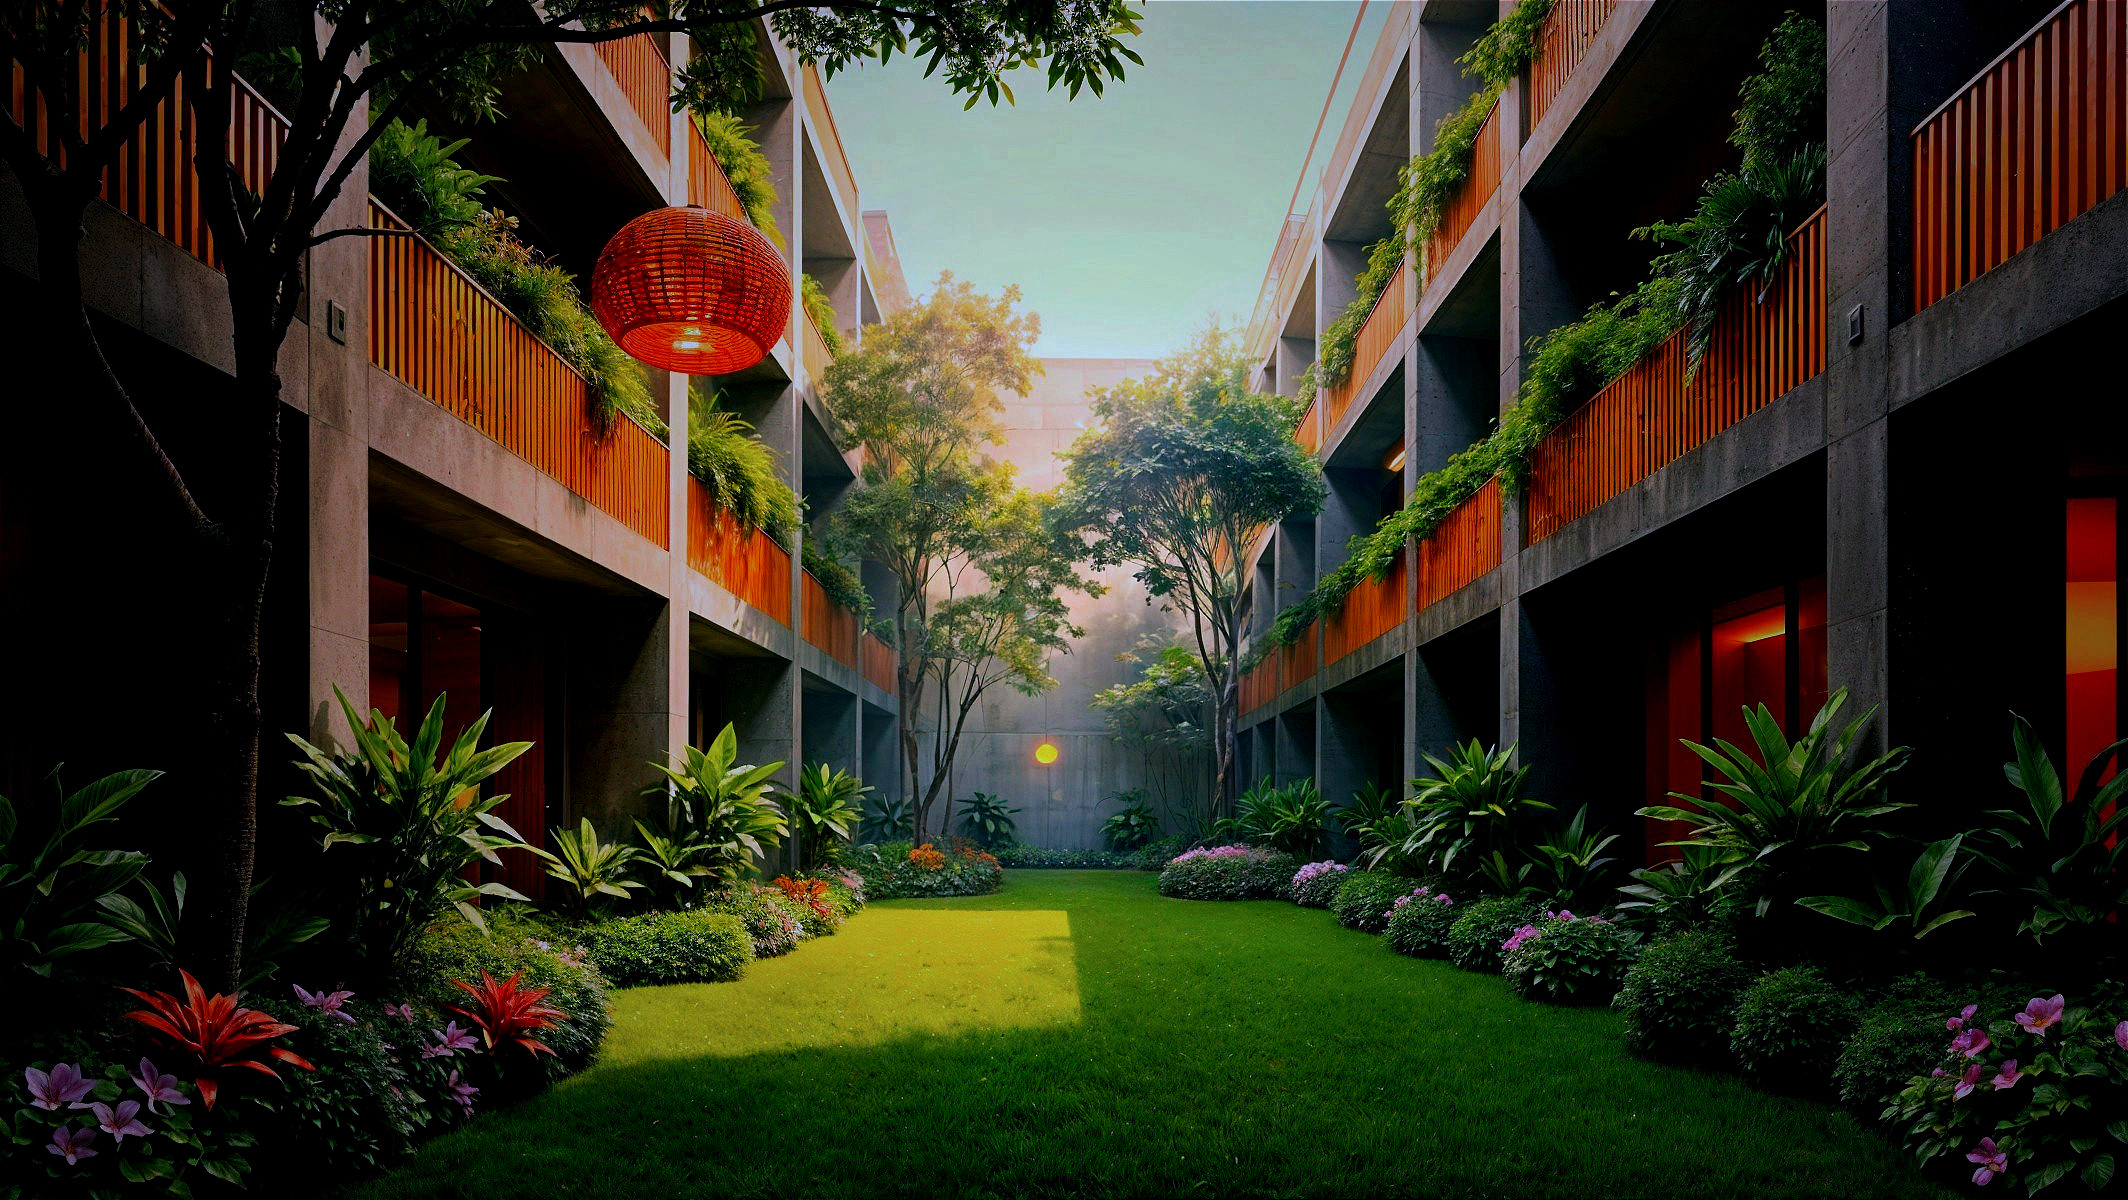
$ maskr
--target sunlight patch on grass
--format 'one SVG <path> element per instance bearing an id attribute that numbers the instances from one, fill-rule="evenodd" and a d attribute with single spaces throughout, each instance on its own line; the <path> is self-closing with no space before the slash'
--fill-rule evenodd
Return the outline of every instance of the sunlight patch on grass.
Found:
<path id="1" fill-rule="evenodd" d="M 1015 1029 L 1053 1028 L 1077 1023 L 1081 1009 L 1069 914 L 1061 910 L 972 910 L 873 908 L 859 915 L 843 935 L 806 942 L 795 954 L 752 964 L 741 982 L 638 988 L 617 994 L 613 1029 L 601 1053 L 601 1066 L 625 1066 L 673 1059 L 750 1056 L 808 1049 L 871 1046 L 885 1042 Z"/>

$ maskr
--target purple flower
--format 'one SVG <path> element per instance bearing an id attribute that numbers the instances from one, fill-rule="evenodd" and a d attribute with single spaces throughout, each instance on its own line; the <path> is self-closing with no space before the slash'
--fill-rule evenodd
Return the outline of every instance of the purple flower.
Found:
<path id="1" fill-rule="evenodd" d="M 1981 1063 L 1972 1063 L 1967 1067 L 1954 1088 L 1954 1099 L 1962 1099 L 1976 1089 L 1986 1069 Z"/>
<path id="2" fill-rule="evenodd" d="M 2006 1153 L 1999 1148 L 1993 1138 L 1982 1138 L 1977 1147 L 1966 1155 L 1968 1161 L 1979 1165 L 1971 1178 L 1976 1186 L 1986 1186 L 1997 1174 L 2007 1172 L 2008 1162 Z"/>
<path id="3" fill-rule="evenodd" d="M 98 1102 L 91 1106 L 99 1128 L 113 1135 L 115 1144 L 121 1143 L 126 1136 L 142 1137 L 154 1132 L 137 1118 L 140 1108 L 139 1101 L 124 1100 L 113 1106 Z"/>
<path id="4" fill-rule="evenodd" d="M 149 1112 L 155 1112 L 154 1103 L 165 1102 L 175 1105 L 189 1105 L 190 1101 L 177 1087 L 177 1078 L 173 1075 L 161 1074 L 150 1060 L 144 1057 L 140 1062 L 139 1073 L 130 1077 L 135 1086 L 146 1095 Z"/>
<path id="5" fill-rule="evenodd" d="M 2116 1026 L 2114 1033 L 2114 1039 L 2119 1047 L 2124 1051 L 2128 1051 L 2128 1020 L 2124 1020 Z"/>
<path id="6" fill-rule="evenodd" d="M 1512 952 L 1527 941 L 1540 936 L 1539 931 L 1534 925 L 1525 924 L 1513 932 L 1511 936 L 1501 944 L 1501 950 L 1503 954 Z"/>
<path id="7" fill-rule="evenodd" d="M 445 1082 L 450 1099 L 459 1104 L 465 1116 L 470 1117 L 473 1112 L 473 1097 L 478 1094 L 479 1089 L 462 1081 L 459 1072 L 454 1069 L 449 1074 Z"/>
<path id="8" fill-rule="evenodd" d="M 1977 1004 L 1968 1004 L 1958 1015 L 1948 1019 L 1945 1024 L 1946 1029 L 1954 1032 L 1962 1029 L 1977 1013 Z"/>
<path id="9" fill-rule="evenodd" d="M 2035 998 L 2029 1001 L 2024 1012 L 2015 1014 L 2014 1018 L 2018 1025 L 2028 1032 L 2044 1038 L 2047 1029 L 2060 1021 L 2065 1005 L 2064 995 L 2058 994 L 2050 998 Z"/>
<path id="10" fill-rule="evenodd" d="M 1988 1034 L 1983 1030 L 1976 1028 L 1967 1028 L 1959 1033 L 1951 1045 L 1951 1049 L 1969 1059 L 1974 1058 L 1986 1051 L 1992 1043 Z"/>
<path id="11" fill-rule="evenodd" d="M 2002 1064 L 1997 1075 L 1990 1081 L 1995 1090 L 2003 1090 L 2014 1087 L 2023 1074 L 2018 1069 L 2018 1059 L 2009 1059 Z"/>
<path id="12" fill-rule="evenodd" d="M 384 1011 L 387 1016 L 396 1018 L 407 1023 L 412 1023 L 415 1017 L 410 1003 L 396 1005 L 388 1004 L 384 1005 Z"/>
<path id="13" fill-rule="evenodd" d="M 445 1029 L 433 1031 L 438 1040 L 436 1045 L 423 1047 L 422 1055 L 423 1059 L 451 1056 L 455 1051 L 475 1049 L 479 1043 L 469 1031 L 461 1030 L 454 1020 L 447 1023 Z"/>
<path id="14" fill-rule="evenodd" d="M 345 990 L 337 990 L 329 993 L 322 991 L 313 994 L 299 985 L 295 985 L 294 990 L 303 1004 L 325 1015 L 337 1018 L 348 1024 L 356 1024 L 355 1018 L 343 1010 L 343 1006 L 353 997 L 353 992 Z"/>
<path id="15" fill-rule="evenodd" d="M 96 1156 L 97 1152 L 92 1147 L 98 1132 L 92 1128 L 85 1127 L 77 1132 L 65 1126 L 55 1128 L 52 1140 L 46 1148 L 50 1153 L 64 1157 L 69 1165 L 76 1164 L 79 1160 Z"/>
<path id="16" fill-rule="evenodd" d="M 51 1111 L 62 1108 L 81 1109 L 89 1107 L 83 1101 L 94 1088 L 93 1082 L 85 1079 L 75 1067 L 69 1064 L 61 1063 L 54 1066 L 49 1074 L 35 1068 L 26 1069 L 24 1075 L 35 1107 Z"/>

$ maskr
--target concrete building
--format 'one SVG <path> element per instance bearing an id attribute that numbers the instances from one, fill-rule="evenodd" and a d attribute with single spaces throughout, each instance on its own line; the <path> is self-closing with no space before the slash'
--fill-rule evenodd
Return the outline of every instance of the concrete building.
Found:
<path id="1" fill-rule="evenodd" d="M 1826 28 L 1827 205 L 1793 235 L 1795 254 L 1763 302 L 1731 296 L 1715 353 L 1688 384 L 1674 343 L 1647 357 L 1549 435 L 1519 493 L 1488 486 L 1300 642 L 1267 656 L 1244 688 L 1243 775 L 1314 776 L 1335 803 L 1365 780 L 1398 787 L 1451 738 L 1518 744 L 1541 796 L 1590 809 L 1656 857 L 1664 834 L 1630 815 L 1669 790 L 1696 791 L 1701 770 L 1677 739 L 1739 736 L 1739 706 L 1764 702 L 1795 731 L 1833 686 L 1852 690 L 1851 716 L 1880 705 L 1872 739 L 1916 748 L 1897 793 L 1920 804 L 1980 808 L 1993 802 L 2014 709 L 2078 764 L 2119 735 L 2119 503 L 2128 475 L 2121 386 L 2106 354 L 2128 324 L 2128 201 L 2124 187 L 2122 6 L 2108 2 L 1557 0 L 1533 65 L 1503 92 L 1479 136 L 1470 176 L 1424 256 L 1411 255 L 1361 333 L 1352 379 L 1319 395 L 1295 436 L 1319 458 L 1332 497 L 1320 517 L 1267 530 L 1255 548 L 1256 629 L 1343 560 L 1346 548 L 1512 404 L 1536 338 L 1642 279 L 1650 251 L 1629 229 L 1686 214 L 1704 179 L 1734 162 L 1726 138 L 1740 83 L 1781 14 L 1794 8 Z M 1293 395 L 1325 328 L 1354 297 L 1366 246 L 1387 235 L 1397 169 L 1431 148 L 1436 123 L 1478 88 L 1454 63 L 1512 0 L 1425 0 L 1393 5 L 1341 130 L 1328 130 L 1275 247 L 1250 335 L 1263 387 Z"/>
<path id="2" fill-rule="evenodd" d="M 282 730 L 316 740 L 345 734 L 332 689 L 408 721 L 447 691 L 454 725 L 492 707 L 494 736 L 535 743 L 500 779 L 510 821 L 528 834 L 588 816 L 617 833 L 660 763 L 734 722 L 749 761 L 831 762 L 893 791 L 896 706 L 887 651 L 799 565 L 803 532 L 787 547 L 736 527 L 687 472 L 687 378 L 649 372 L 676 445 L 625 418 L 604 434 L 588 423 L 584 379 L 423 241 L 342 237 L 311 250 L 304 306 L 284 354 L 283 501 L 266 615 L 262 808 L 290 789 Z M 0 595 L 11 623 L 40 631 L 0 648 L 8 702 L 0 720 L 0 792 L 19 796 L 58 761 L 76 782 L 117 767 L 165 767 L 173 778 L 137 808 L 182 839 L 199 738 L 197 633 L 213 616 L 196 601 L 160 498 L 106 415 L 82 410 L 39 445 L 15 439 L 0 477 Z M 659 206 L 695 203 L 744 215 L 690 120 L 667 107 L 671 66 L 690 51 L 684 36 L 644 35 L 598 46 L 561 45 L 503 85 L 502 120 L 461 128 L 440 111 L 423 114 L 447 136 L 470 137 L 462 162 L 506 181 L 490 188 L 527 243 L 586 282 L 602 245 L 627 220 Z M 119 186 L 90 214 L 86 288 L 114 364 L 181 469 L 209 501 L 244 460 L 215 421 L 233 365 L 226 293 L 197 227 Z M 851 340 L 907 296 L 884 213 L 865 213 L 820 80 L 760 25 L 764 99 L 744 114 L 774 171 L 788 269 L 820 280 Z M 838 449 L 816 389 L 830 356 L 794 294 L 787 335 L 757 367 L 713 382 L 757 429 L 816 518 L 856 481 L 855 456 Z M 0 168 L 0 294 L 16 332 L 34 299 L 35 241 L 15 178 Z M 360 227 L 387 221 L 358 169 L 330 223 Z M 172 145 L 156 145 L 150 166 L 186 177 Z M 267 128 L 277 119 L 263 100 L 244 94 Z M 9 362 L 39 352 L 10 337 Z M 510 882 L 537 889 L 528 864 Z"/>

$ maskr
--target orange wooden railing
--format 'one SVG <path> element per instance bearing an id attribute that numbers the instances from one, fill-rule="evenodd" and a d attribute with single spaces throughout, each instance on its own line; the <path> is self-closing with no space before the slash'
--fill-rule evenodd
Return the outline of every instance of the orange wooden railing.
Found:
<path id="1" fill-rule="evenodd" d="M 665 34 L 638 34 L 629 37 L 594 43 L 597 54 L 612 74 L 629 105 L 639 117 L 662 153 L 669 158 L 671 151 L 671 116 L 672 72 L 662 46 Z"/>
<path id="2" fill-rule="evenodd" d="M 859 624 L 856 614 L 832 602 L 823 587 L 810 572 L 804 572 L 802 580 L 801 600 L 802 610 L 802 634 L 806 641 L 838 661 L 854 668 L 859 666 Z"/>
<path id="3" fill-rule="evenodd" d="M 1329 617 L 1324 627 L 1323 659 L 1327 663 L 1334 663 L 1392 630 L 1409 615 L 1408 554 L 1399 552 L 1390 571 L 1380 580 L 1364 579 L 1348 593 L 1341 608 Z"/>
<path id="4" fill-rule="evenodd" d="M 1254 666 L 1242 675 L 1239 688 L 1238 712 L 1247 713 L 1272 703 L 1280 692 L 1278 668 L 1279 656 L 1275 651 L 1266 655 Z"/>
<path id="5" fill-rule="evenodd" d="M 181 77 L 104 174 L 99 197 L 205 263 L 218 266 L 193 157 L 199 131 L 185 82 Z M 91 24 L 76 74 L 77 135 L 91 137 L 137 95 L 143 76 L 131 21 L 123 5 L 107 5 Z M 286 120 L 239 76 L 231 88 L 229 159 L 247 190 L 263 192 L 274 170 L 287 129 Z M 26 130 L 41 153 L 65 161 L 52 119 L 19 63 L 10 63 L 7 92 L 0 96 L 6 112 Z"/>
<path id="6" fill-rule="evenodd" d="M 1822 371 L 1826 362 L 1825 296 L 1826 264 L 1825 214 L 1822 208 L 1791 235 L 1792 255 L 1760 303 L 1747 285 L 1723 300 L 1709 348 L 1695 375 L 1687 381 L 1687 334 L 1681 330 L 1607 386 L 1544 439 L 1531 454 L 1527 536 L 1532 543 L 1551 534 Z"/>
<path id="7" fill-rule="evenodd" d="M 1454 251 L 1498 188 L 1502 169 L 1502 137 L 1499 105 L 1497 101 L 1477 133 L 1470 170 L 1463 184 L 1450 199 L 1435 230 L 1425 245 L 1422 280 L 1429 285 L 1445 261 Z"/>
<path id="8" fill-rule="evenodd" d="M 1325 431 L 1334 431 L 1372 373 L 1391 349 L 1408 316 L 1409 307 L 1406 299 L 1407 267 L 1400 264 L 1377 300 L 1356 338 L 1353 363 L 1345 381 L 1323 390 L 1327 405 L 1324 417 Z"/>
<path id="9" fill-rule="evenodd" d="M 1543 119 L 1608 19 L 1617 8 L 1619 0 L 1556 0 L 1539 31 L 1537 53 L 1529 69 L 1529 104 L 1528 127 L 1532 129 Z"/>
<path id="10" fill-rule="evenodd" d="M 617 417 L 610 431 L 596 429 L 588 404 L 590 387 L 585 379 L 467 275 L 417 235 L 370 237 L 369 345 L 371 361 L 657 545 L 669 545 L 668 447 L 625 416 Z M 373 228 L 403 230 L 407 227 L 372 198 L 370 210 Z"/>
<path id="11" fill-rule="evenodd" d="M 825 142 L 824 153 L 828 168 L 849 219 L 854 221 L 859 217 L 858 192 L 845 150 L 824 92 L 824 87 L 817 66 L 806 64 L 803 83 L 808 108 L 814 117 L 814 128 Z"/>
<path id="12" fill-rule="evenodd" d="M 1311 623 L 1297 640 L 1280 648 L 1276 654 L 1281 689 L 1291 688 L 1313 677 L 1318 664 L 1318 623 Z"/>
<path id="13" fill-rule="evenodd" d="M 2069 0 L 1913 131 L 1914 307 L 1918 312 L 2128 186 L 2128 5 L 2119 0 Z"/>
<path id="14" fill-rule="evenodd" d="M 1315 453 L 1321 444 L 1322 432 L 1322 396 L 1319 391 L 1295 428 L 1294 438 L 1300 446 L 1311 454 Z"/>
<path id="15" fill-rule="evenodd" d="M 689 186 L 689 202 L 743 221 L 748 217 L 727 176 L 691 119 L 688 123 L 691 139 L 688 162 Z"/>
<path id="16" fill-rule="evenodd" d="M 803 364 L 816 389 L 834 358 L 809 314 L 801 314 L 800 344 Z"/>
<path id="17" fill-rule="evenodd" d="M 729 511 L 715 504 L 706 485 L 689 476 L 688 557 L 692 569 L 725 588 L 746 603 L 787 627 L 790 623 L 791 560 L 788 552 L 759 530 L 745 529 Z"/>
<path id="18" fill-rule="evenodd" d="M 1421 610 L 1443 599 L 1499 566 L 1501 553 L 1501 501 L 1498 478 L 1488 481 L 1444 518 L 1417 548 L 1417 607 Z"/>
<path id="19" fill-rule="evenodd" d="M 889 694 L 895 694 L 897 685 L 897 665 L 895 652 L 892 647 L 869 631 L 865 631 L 861 638 L 863 673 L 866 679 Z"/>

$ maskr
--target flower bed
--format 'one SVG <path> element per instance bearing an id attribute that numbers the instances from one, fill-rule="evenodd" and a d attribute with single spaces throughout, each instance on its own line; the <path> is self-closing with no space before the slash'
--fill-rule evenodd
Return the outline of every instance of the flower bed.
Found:
<path id="1" fill-rule="evenodd" d="M 906 841 L 859 847 L 852 855 L 852 869 L 861 878 L 866 895 L 871 899 L 916 898 L 980 895 L 994 893 L 1002 884 L 1003 872 L 997 856 L 964 844 L 945 851 L 928 842 L 916 847 Z"/>
<path id="2" fill-rule="evenodd" d="M 1279 899 L 1288 894 L 1296 867 L 1294 856 L 1285 852 L 1241 845 L 1192 849 L 1172 859 L 1160 874 L 1158 888 L 1163 896 L 1197 900 Z"/>

